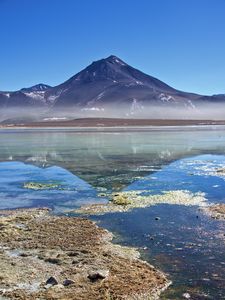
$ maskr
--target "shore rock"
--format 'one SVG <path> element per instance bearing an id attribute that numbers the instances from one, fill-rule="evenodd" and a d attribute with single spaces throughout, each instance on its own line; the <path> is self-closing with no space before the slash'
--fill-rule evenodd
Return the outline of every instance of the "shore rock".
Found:
<path id="1" fill-rule="evenodd" d="M 51 277 L 46 281 L 46 285 L 57 285 L 58 284 L 57 280 L 53 277 Z"/>
<path id="2" fill-rule="evenodd" d="M 204 211 L 214 219 L 225 220 L 225 204 L 216 204 L 209 206 L 205 208 L 204 207 Z"/>
<path id="3" fill-rule="evenodd" d="M 108 277 L 109 275 L 109 270 L 97 270 L 95 271 L 90 271 L 88 275 L 88 277 L 91 281 L 102 280 Z"/>

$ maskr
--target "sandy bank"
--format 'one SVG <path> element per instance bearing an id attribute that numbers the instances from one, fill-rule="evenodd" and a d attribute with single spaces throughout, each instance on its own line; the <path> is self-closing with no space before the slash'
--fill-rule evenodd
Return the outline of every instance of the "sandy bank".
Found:
<path id="1" fill-rule="evenodd" d="M 85 300 L 90 299 L 100 300 L 113 299 L 157 299 L 161 291 L 167 287 L 169 283 L 164 274 L 145 262 L 138 259 L 139 253 L 134 249 L 119 246 L 111 243 L 112 234 L 98 226 L 88 219 L 80 218 L 59 217 L 50 215 L 48 209 L 28 209 L 13 211 L 0 211 L 0 295 L 7 299 L 81 299 Z"/>

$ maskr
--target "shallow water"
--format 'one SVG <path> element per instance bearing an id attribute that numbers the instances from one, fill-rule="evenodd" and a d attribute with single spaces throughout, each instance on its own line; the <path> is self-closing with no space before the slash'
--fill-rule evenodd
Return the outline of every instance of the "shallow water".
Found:
<path id="1" fill-rule="evenodd" d="M 204 192 L 208 202 L 225 203 L 225 177 L 215 171 L 225 165 L 225 131 L 224 127 L 198 128 L 193 127 L 162 130 L 122 132 L 92 132 L 67 129 L 0 130 L 0 208 L 5 208 L 49 206 L 58 214 L 86 203 L 107 201 L 107 196 L 113 191 L 131 191 L 142 190 L 146 194 L 156 194 L 171 190 L 188 190 L 194 192 Z M 139 247 L 144 258 L 167 273 L 174 283 L 162 296 L 162 299 L 182 299 L 183 293 L 188 292 L 193 299 L 225 299 L 225 271 L 224 222 L 212 219 L 205 215 L 195 206 L 162 204 L 142 209 L 136 209 L 130 212 L 120 214 L 116 213 L 93 217 L 103 226 L 115 233 L 116 237 L 115 241 L 124 244 Z M 37 190 L 24 189 L 23 184 L 29 182 L 58 183 L 61 189 Z M 98 196 L 99 192 L 106 195 L 102 198 Z M 159 216 L 159 220 L 154 219 Z"/>

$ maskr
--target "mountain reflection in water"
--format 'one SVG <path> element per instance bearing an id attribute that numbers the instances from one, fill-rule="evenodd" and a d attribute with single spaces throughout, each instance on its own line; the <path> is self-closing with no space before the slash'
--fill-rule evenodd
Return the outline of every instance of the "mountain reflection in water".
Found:
<path id="1" fill-rule="evenodd" d="M 19 161 L 43 167 L 50 166 L 59 166 L 69 171 L 95 187 L 103 187 L 114 190 L 119 190 L 127 186 L 139 177 L 146 176 L 175 160 L 191 156 L 205 154 L 225 154 L 225 130 L 222 126 L 217 129 L 210 129 L 206 130 L 193 128 L 166 130 L 161 129 L 159 130 L 144 132 L 140 131 L 136 132 L 90 132 L 86 131 L 82 132 L 70 129 L 40 130 L 36 129 L 28 130 L 17 130 L 11 129 L 0 131 L 0 161 Z"/>

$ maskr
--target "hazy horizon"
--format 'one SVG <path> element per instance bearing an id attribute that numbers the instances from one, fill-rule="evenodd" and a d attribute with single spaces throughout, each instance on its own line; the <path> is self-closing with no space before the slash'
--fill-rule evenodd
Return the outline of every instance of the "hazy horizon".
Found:
<path id="1" fill-rule="evenodd" d="M 59 121 L 83 118 L 109 118 L 132 119 L 162 119 L 191 120 L 225 120 L 225 115 L 224 104 L 208 104 L 204 104 L 194 108 L 188 107 L 182 107 L 164 106 L 155 104 L 151 105 L 151 103 L 138 111 L 133 111 L 131 106 L 126 105 L 120 106 L 119 112 L 117 106 L 105 106 L 104 108 L 96 110 L 79 108 L 74 106 L 73 108 L 68 109 L 61 107 L 54 110 L 48 109 L 43 109 L 43 107 L 36 107 L 30 108 L 24 107 L 3 109 L 0 113 L 0 122 L 8 120 L 20 120 L 20 124 L 23 121 L 55 121 Z"/>

